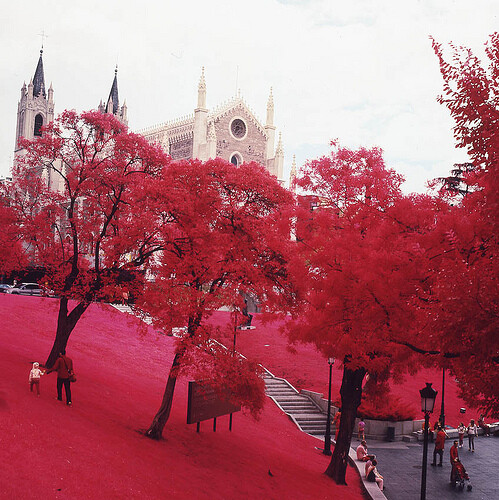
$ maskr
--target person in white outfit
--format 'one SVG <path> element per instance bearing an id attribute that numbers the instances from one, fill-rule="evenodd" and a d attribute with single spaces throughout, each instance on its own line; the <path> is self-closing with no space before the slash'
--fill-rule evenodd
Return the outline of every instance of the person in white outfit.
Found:
<path id="1" fill-rule="evenodd" d="M 34 361 L 33 366 L 33 367 L 30 372 L 29 377 L 30 391 L 33 392 L 33 387 L 36 387 L 37 395 L 38 397 L 40 394 L 40 378 L 44 373 L 44 371 L 39 368 L 39 363 Z"/>

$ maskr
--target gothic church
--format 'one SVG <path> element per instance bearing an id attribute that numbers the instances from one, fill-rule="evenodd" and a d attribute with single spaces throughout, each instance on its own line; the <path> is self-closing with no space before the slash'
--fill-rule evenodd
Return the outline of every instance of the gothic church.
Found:
<path id="1" fill-rule="evenodd" d="M 263 164 L 282 184 L 284 156 L 281 135 L 275 146 L 274 106 L 272 90 L 268 99 L 266 123 L 262 125 L 240 95 L 211 111 L 206 108 L 206 82 L 203 68 L 198 88 L 198 102 L 193 114 L 187 117 L 170 121 L 139 131 L 147 140 L 160 143 L 174 160 L 179 159 L 197 158 L 204 161 L 210 158 L 220 157 L 236 165 L 246 162 L 254 161 Z M 40 134 L 41 127 L 54 119 L 54 92 L 51 86 L 46 92 L 43 65 L 43 48 L 41 49 L 34 76 L 27 87 L 24 83 L 21 89 L 21 96 L 18 106 L 15 154 L 21 153 L 18 143 L 21 137 L 31 139 Z M 101 101 L 97 109 L 103 113 L 111 113 L 124 123 L 128 123 L 126 103 L 120 107 L 118 90 L 117 69 L 108 98 L 105 104 Z M 48 178 L 49 185 L 54 183 Z"/>

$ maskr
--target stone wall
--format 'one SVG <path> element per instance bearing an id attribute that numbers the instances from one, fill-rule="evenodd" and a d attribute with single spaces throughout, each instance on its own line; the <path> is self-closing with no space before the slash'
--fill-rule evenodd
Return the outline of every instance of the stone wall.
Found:
<path id="1" fill-rule="evenodd" d="M 228 113 L 222 116 L 215 121 L 215 129 L 217 141 L 216 148 L 216 155 L 230 162 L 232 154 L 236 152 L 239 153 L 243 162 L 249 162 L 254 161 L 263 164 L 265 163 L 266 138 L 242 107 L 236 107 Z M 231 134 L 230 127 L 232 120 L 238 118 L 243 120 L 246 126 L 246 135 L 241 139 L 237 139 Z"/>
<path id="2" fill-rule="evenodd" d="M 366 424 L 365 431 L 366 439 L 380 440 L 384 440 L 388 438 L 388 428 L 394 428 L 393 435 L 395 441 L 401 441 L 404 436 L 412 435 L 413 432 L 421 431 L 423 420 L 405 421 L 396 422 L 365 419 L 363 419 Z M 302 390 L 301 393 L 308 396 L 320 407 L 323 412 L 327 414 L 327 399 L 323 399 L 323 394 L 317 393 L 312 391 Z M 361 419 L 357 418 L 355 424 L 353 437 L 357 436 L 358 423 Z M 338 408 L 331 405 L 331 413 L 332 417 L 337 413 Z"/>

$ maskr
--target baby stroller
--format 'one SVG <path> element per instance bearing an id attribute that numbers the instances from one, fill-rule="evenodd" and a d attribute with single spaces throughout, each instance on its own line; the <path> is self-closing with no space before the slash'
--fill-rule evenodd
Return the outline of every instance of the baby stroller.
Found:
<path id="1" fill-rule="evenodd" d="M 470 491 L 472 490 L 472 487 L 469 476 L 467 473 L 465 468 L 462 463 L 458 460 L 452 463 L 451 478 L 451 485 L 455 488 L 457 484 L 459 490 L 464 490 L 465 484 L 467 481 L 467 490 Z"/>

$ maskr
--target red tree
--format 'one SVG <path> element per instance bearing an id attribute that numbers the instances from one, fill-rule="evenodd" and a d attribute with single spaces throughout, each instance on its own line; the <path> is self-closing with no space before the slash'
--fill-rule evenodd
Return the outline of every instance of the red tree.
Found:
<path id="1" fill-rule="evenodd" d="M 330 156 L 307 163 L 298 183 L 305 191 L 316 196 L 317 208 L 311 212 L 297 214 L 297 241 L 294 256 L 290 257 L 289 271 L 297 289 L 296 300 L 291 310 L 294 319 L 286 326 L 291 341 L 312 343 L 326 356 L 339 358 L 343 364 L 343 378 L 341 388 L 341 417 L 339 433 L 330 464 L 326 471 L 337 483 L 344 484 L 351 439 L 357 411 L 361 401 L 363 383 L 366 373 L 382 381 L 411 368 L 410 351 L 402 345 L 410 336 L 415 315 L 412 302 L 423 276 L 419 265 L 417 240 L 432 220 L 431 201 L 423 197 L 404 197 L 400 191 L 401 177 L 385 167 L 380 150 L 334 148 Z"/>
<path id="2" fill-rule="evenodd" d="M 4 185 L 0 187 L 0 226 L 2 229 L 0 232 L 0 275 L 7 274 L 15 270 L 19 270 L 26 265 L 26 261 L 17 225 L 15 211 L 9 205 L 9 199 L 5 197 L 4 192 L 8 185 Z"/>
<path id="3" fill-rule="evenodd" d="M 163 329 L 186 328 L 180 336 L 161 406 L 146 434 L 159 440 L 170 413 L 176 380 L 181 370 L 189 370 L 196 379 L 206 379 L 217 389 L 229 389 L 234 399 L 256 412 L 261 408 L 264 399 L 263 382 L 258 376 L 255 365 L 246 362 L 211 341 L 214 332 L 206 324 L 205 320 L 212 312 L 224 306 L 242 308 L 242 293 L 260 298 L 264 302 L 277 301 L 286 290 L 286 275 L 280 248 L 289 238 L 289 225 L 282 213 L 291 203 L 291 196 L 264 168 L 256 164 L 245 164 L 238 167 L 216 158 L 205 163 L 193 160 L 172 163 L 164 171 L 160 181 L 155 181 L 148 193 L 148 203 L 157 207 L 156 218 L 160 227 L 160 237 L 164 249 L 151 270 L 155 281 L 148 283 L 141 305 Z M 231 333 L 235 330 L 233 324 L 226 326 Z"/>
<path id="4" fill-rule="evenodd" d="M 490 413 L 499 414 L 499 395 L 497 381 L 499 377 L 499 303 L 497 278 L 499 274 L 498 263 L 499 157 L 499 34 L 494 33 L 485 47 L 489 67 L 485 67 L 469 49 L 452 46 L 448 63 L 442 46 L 433 40 L 433 48 L 439 60 L 441 73 L 444 80 L 444 94 L 439 99 L 449 110 L 455 122 L 454 132 L 458 147 L 466 150 L 470 161 L 458 174 L 458 190 L 447 190 L 447 195 L 455 193 L 450 199 L 448 210 L 440 215 L 438 227 L 427 245 L 429 272 L 429 286 L 426 306 L 422 309 L 426 323 L 426 343 L 422 351 L 431 351 L 445 360 L 459 381 L 463 397 L 473 406 L 478 405 Z"/>
<path id="5" fill-rule="evenodd" d="M 56 121 L 44 128 L 42 136 L 32 141 L 21 141 L 25 153 L 17 158 L 13 174 L 13 182 L 7 186 L 5 197 L 15 217 L 15 224 L 23 243 L 23 249 L 30 262 L 46 269 L 45 279 L 60 297 L 60 302 L 56 338 L 45 365 L 52 366 L 60 350 L 65 347 L 72 330 L 92 300 L 108 299 L 115 291 L 123 272 L 140 268 L 152 253 L 159 249 L 154 227 L 138 199 L 143 198 L 142 186 L 147 177 L 156 175 L 168 160 L 159 148 L 150 145 L 141 136 L 127 132 L 126 127 L 111 115 L 94 112 L 86 112 L 79 115 L 72 111 L 65 111 Z M 70 299 L 77 300 L 77 305 L 70 311 L 68 305 Z M 130 273 L 128 279 L 140 276 Z"/>

